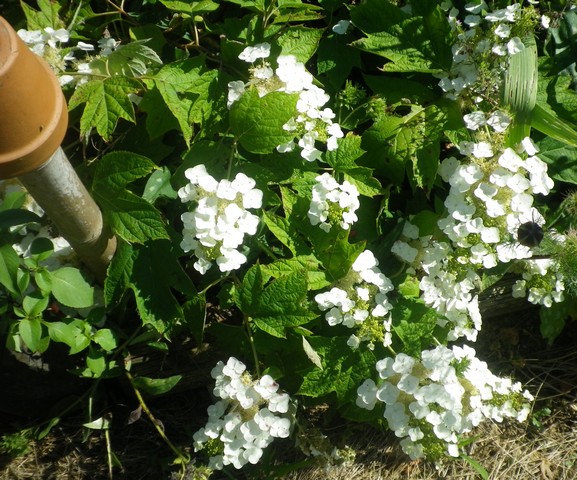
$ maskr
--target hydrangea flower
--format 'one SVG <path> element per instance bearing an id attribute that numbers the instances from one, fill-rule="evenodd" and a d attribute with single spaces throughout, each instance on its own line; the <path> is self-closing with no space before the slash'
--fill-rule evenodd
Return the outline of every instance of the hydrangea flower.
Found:
<path id="1" fill-rule="evenodd" d="M 255 188 L 256 181 L 239 172 L 233 181 L 223 180 L 219 182 L 207 173 L 205 166 L 201 164 L 186 170 L 185 175 L 190 182 L 178 191 L 181 202 L 189 202 L 194 205 L 192 210 L 181 215 L 184 226 L 181 248 L 186 252 L 193 251 L 198 260 L 194 264 L 194 268 L 203 274 L 216 262 L 222 272 L 226 272 L 238 269 L 248 258 L 238 250 L 242 245 L 245 235 L 255 235 L 259 222 L 259 217 L 249 212 L 248 209 L 259 209 L 262 204 L 262 191 Z"/>
<path id="2" fill-rule="evenodd" d="M 345 136 L 337 122 L 333 122 L 335 115 L 331 108 L 324 107 L 330 98 L 325 91 L 313 83 L 314 78 L 306 69 L 303 63 L 298 61 L 294 55 L 281 55 L 276 60 L 277 66 L 275 70 L 267 59 L 270 54 L 270 45 L 265 43 L 246 47 L 238 58 L 253 64 L 250 70 L 251 76 L 248 82 L 237 81 L 229 82 L 227 105 L 229 109 L 239 99 L 247 88 L 252 87 L 256 88 L 260 96 L 276 91 L 299 95 L 295 115 L 283 127 L 285 131 L 294 133 L 294 138 L 287 142 L 277 146 L 277 151 L 284 153 L 292 151 L 299 147 L 301 156 L 307 161 L 311 162 L 320 159 L 322 152 L 316 146 L 317 142 L 324 143 L 328 151 L 336 150 L 338 146 L 338 139 Z M 261 60 L 259 64 L 254 63 Z"/>
<path id="3" fill-rule="evenodd" d="M 357 258 L 353 264 L 350 272 L 341 282 L 329 291 L 315 295 L 315 300 L 320 310 L 326 312 L 325 317 L 328 324 L 332 326 L 341 324 L 356 331 L 349 338 L 348 345 L 352 348 L 357 348 L 361 342 L 367 342 L 370 349 L 376 341 L 386 346 L 390 346 L 392 341 L 391 330 L 391 319 L 389 313 L 392 307 L 387 297 L 387 293 L 394 289 L 392 283 L 378 268 L 378 262 L 371 251 L 365 250 Z"/>
<path id="4" fill-rule="evenodd" d="M 360 206 L 358 198 L 359 193 L 356 187 L 347 181 L 339 184 L 330 173 L 325 173 L 316 177 L 317 182 L 312 189 L 312 197 L 308 214 L 309 219 L 312 225 L 317 225 L 326 232 L 330 231 L 333 225 L 338 225 L 345 230 L 349 229 L 353 223 L 357 221 L 357 216 L 355 212 Z"/>
<path id="5" fill-rule="evenodd" d="M 380 360 L 375 364 L 379 380 L 367 379 L 357 389 L 357 406 L 370 410 L 381 407 L 388 426 L 401 439 L 400 446 L 414 460 L 428 455 L 432 459 L 438 458 L 443 450 L 448 456 L 459 457 L 459 437 L 469 432 L 484 420 L 489 419 L 500 422 L 505 418 L 512 418 L 524 422 L 530 411 L 529 403 L 534 398 L 518 384 L 509 379 L 498 377 L 492 374 L 485 363 L 477 359 L 475 351 L 467 346 L 449 348 L 441 345 L 433 349 L 421 352 L 420 358 L 414 358 L 402 353 Z"/>
<path id="6" fill-rule="evenodd" d="M 216 383 L 212 393 L 220 400 L 207 408 L 208 422 L 193 435 L 195 451 L 206 450 L 210 456 L 209 467 L 214 470 L 220 470 L 226 465 L 233 465 L 237 470 L 248 464 L 256 464 L 262 456 L 264 449 L 270 445 L 275 438 L 287 438 L 290 434 L 294 417 L 289 394 L 279 391 L 279 386 L 269 374 L 255 380 L 246 370 L 246 365 L 232 356 L 226 363 L 219 361 L 210 374 Z"/>

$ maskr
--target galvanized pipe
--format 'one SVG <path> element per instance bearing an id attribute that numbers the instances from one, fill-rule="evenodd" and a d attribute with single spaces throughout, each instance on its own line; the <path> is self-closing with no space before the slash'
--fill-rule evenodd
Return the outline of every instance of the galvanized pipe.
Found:
<path id="1" fill-rule="evenodd" d="M 107 267 L 111 260 L 116 248 L 116 240 L 104 225 L 101 211 L 79 178 L 62 149 L 58 148 L 49 160 L 37 169 L 31 172 L 18 177 L 28 191 L 56 226 L 60 234 L 68 241 L 79 257 L 95 274 L 100 280 L 104 279 Z"/>

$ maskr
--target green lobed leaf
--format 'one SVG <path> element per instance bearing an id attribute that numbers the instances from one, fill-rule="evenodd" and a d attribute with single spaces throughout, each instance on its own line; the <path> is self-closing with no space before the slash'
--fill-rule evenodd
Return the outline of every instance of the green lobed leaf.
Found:
<path id="1" fill-rule="evenodd" d="M 257 264 L 247 271 L 241 286 L 235 294 L 235 302 L 244 314 L 250 317 L 251 323 L 261 330 L 275 337 L 285 338 L 287 329 L 305 324 L 318 316 L 309 310 L 306 300 L 307 296 L 307 289 L 306 276 L 301 272 L 296 272 L 274 279 L 266 284 L 266 278 L 263 274 L 260 265 Z"/>
<path id="2" fill-rule="evenodd" d="M 125 189 L 128 184 L 147 175 L 158 167 L 147 158 L 130 152 L 117 151 L 108 154 L 101 158 L 96 166 L 92 188 L 95 198 L 102 208 L 105 217 L 112 231 L 127 242 L 143 243 L 151 239 L 157 239 L 168 238 L 165 223 L 160 212 L 154 206 L 144 199 Z"/>
<path id="3" fill-rule="evenodd" d="M 555 180 L 577 185 L 577 151 L 574 147 L 550 137 L 545 137 L 537 144 L 540 150 L 538 154 L 539 158 L 548 164 L 548 175 Z"/>
<path id="4" fill-rule="evenodd" d="M 318 46 L 320 40 L 323 34 L 323 30 L 310 28 L 299 26 L 293 26 L 282 33 L 277 40 L 282 50 L 281 55 L 293 55 L 300 62 L 305 63 L 311 58 Z"/>
<path id="5" fill-rule="evenodd" d="M 303 242 L 298 234 L 297 229 L 287 218 L 279 216 L 265 210 L 262 217 L 265 224 L 271 233 L 296 256 L 309 250 Z"/>
<path id="6" fill-rule="evenodd" d="M 110 140 L 118 122 L 121 118 L 133 123 L 136 122 L 133 104 L 127 95 L 137 92 L 141 87 L 140 83 L 134 79 L 122 77 L 115 77 L 102 80 L 92 80 L 77 87 L 69 102 L 69 109 L 72 110 L 80 105 L 85 104 L 80 123 L 81 136 L 87 135 L 93 127 L 106 142 Z"/>
<path id="7" fill-rule="evenodd" d="M 366 37 L 352 43 L 354 47 L 386 58 L 390 61 L 383 67 L 385 71 L 396 72 L 418 72 L 437 73 L 450 70 L 452 62 L 451 48 L 453 43 L 451 30 L 444 14 L 438 5 L 432 2 L 419 8 L 421 15 L 411 16 L 393 4 L 380 0 L 367 0 L 350 9 L 351 20 L 355 26 L 365 33 Z"/>
<path id="8" fill-rule="evenodd" d="M 418 357 L 423 349 L 426 349 L 433 341 L 433 333 L 436 327 L 437 315 L 436 311 L 428 307 L 417 299 L 401 297 L 397 302 L 395 308 L 392 312 L 393 320 L 393 330 L 403 343 L 403 352 L 414 357 Z"/>
<path id="9" fill-rule="evenodd" d="M 107 305 L 118 302 L 127 290 L 131 290 L 134 295 L 138 312 L 144 325 L 150 325 L 160 334 L 168 333 L 178 322 L 186 322 L 180 302 L 176 299 L 173 289 L 188 296 L 196 296 L 196 291 L 190 279 L 181 268 L 174 245 L 168 240 L 153 240 L 144 244 L 130 245 L 124 242 L 120 242 L 115 255 L 109 267 L 104 287 L 105 301 Z M 159 279 L 165 280 L 160 283 Z"/>
<path id="10" fill-rule="evenodd" d="M 270 153 L 279 145 L 286 143 L 294 138 L 294 134 L 284 130 L 283 126 L 296 114 L 296 103 L 299 96 L 282 92 L 272 92 L 260 98 L 257 89 L 251 88 L 243 94 L 239 100 L 232 105 L 230 112 L 230 125 L 233 132 L 242 146 L 250 152 L 263 154 Z"/>
<path id="11" fill-rule="evenodd" d="M 274 277 L 278 277 L 294 273 L 306 272 L 308 290 L 319 290 L 328 286 L 332 283 L 326 279 L 326 273 L 322 271 L 320 261 L 312 255 L 302 255 L 287 259 L 280 259 L 270 264 L 262 265 L 261 268 L 263 273 Z"/>
<path id="12" fill-rule="evenodd" d="M 28 30 L 42 30 L 47 27 L 50 27 L 55 29 L 64 28 L 64 24 L 59 17 L 59 12 L 61 8 L 59 3 L 48 0 L 37 0 L 37 3 L 39 10 L 33 8 L 23 1 L 21 0 L 20 5 L 25 15 L 27 23 Z"/>
<path id="13" fill-rule="evenodd" d="M 298 394 L 315 398 L 322 397 L 332 392 L 336 394 L 338 407 L 350 402 L 355 403 L 357 388 L 362 384 L 364 380 L 373 376 L 373 372 L 376 361 L 375 355 L 370 349 L 351 349 L 347 344 L 348 337 L 333 337 L 329 338 L 312 336 L 307 338 L 308 343 L 320 358 L 323 368 L 312 368 L 305 373 Z"/>
<path id="14" fill-rule="evenodd" d="M 119 76 L 130 77 L 135 77 L 145 75 L 151 67 L 157 67 L 162 65 L 162 61 L 158 55 L 153 49 L 146 45 L 147 40 L 137 40 L 120 46 L 106 56 L 98 58 L 90 62 L 90 67 L 93 73 L 115 77 Z"/>
<path id="15" fill-rule="evenodd" d="M 86 308 L 92 306 L 94 302 L 94 289 L 84 278 L 81 273 L 77 268 L 69 267 L 63 267 L 51 272 L 52 292 L 56 300 L 66 306 L 74 308 Z"/>
<path id="16" fill-rule="evenodd" d="M 317 248 L 315 250 L 316 255 L 322 263 L 327 273 L 327 278 L 333 282 L 345 276 L 349 271 L 357 257 L 365 249 L 365 242 L 359 242 L 353 244 L 349 243 L 345 235 L 339 235 L 335 241 L 321 249 Z"/>
<path id="17" fill-rule="evenodd" d="M 192 136 L 192 124 L 190 120 L 190 113 L 194 103 L 200 95 L 195 89 L 196 84 L 199 80 L 204 67 L 204 60 L 201 56 L 196 58 L 179 61 L 163 66 L 153 78 L 156 87 L 166 105 L 178 122 L 186 142 L 190 147 L 190 140 Z"/>
<path id="18" fill-rule="evenodd" d="M 553 303 L 550 308 L 542 307 L 539 312 L 540 320 L 540 331 L 543 338 L 547 340 L 548 345 L 552 345 L 555 339 L 562 333 L 567 321 L 577 318 L 577 302 L 573 299 L 569 298 L 559 303 Z"/>

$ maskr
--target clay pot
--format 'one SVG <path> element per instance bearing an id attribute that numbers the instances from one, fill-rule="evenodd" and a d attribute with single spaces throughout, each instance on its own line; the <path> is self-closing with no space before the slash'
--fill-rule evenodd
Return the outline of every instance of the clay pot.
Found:
<path id="1" fill-rule="evenodd" d="M 56 76 L 45 61 L 30 50 L 4 18 L 0 16 L 0 179 L 19 176 L 35 170 L 47 161 L 60 145 L 66 132 L 68 120 L 67 105 Z"/>

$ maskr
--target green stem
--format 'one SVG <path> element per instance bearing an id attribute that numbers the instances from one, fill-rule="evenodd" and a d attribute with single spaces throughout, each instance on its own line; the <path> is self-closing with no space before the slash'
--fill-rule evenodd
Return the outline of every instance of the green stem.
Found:
<path id="1" fill-rule="evenodd" d="M 144 400 L 139 390 L 134 384 L 134 378 L 127 370 L 126 375 L 133 389 L 138 400 L 139 404 L 152 423 L 162 439 L 178 458 L 183 469 L 190 460 L 190 459 L 175 446 L 166 435 L 160 424 L 150 410 Z"/>
<path id="2" fill-rule="evenodd" d="M 250 327 L 249 321 L 250 317 L 246 315 L 243 315 L 243 322 L 248 340 L 250 345 L 254 361 L 256 374 L 259 379 L 261 374 L 259 362 L 255 344 Z"/>

